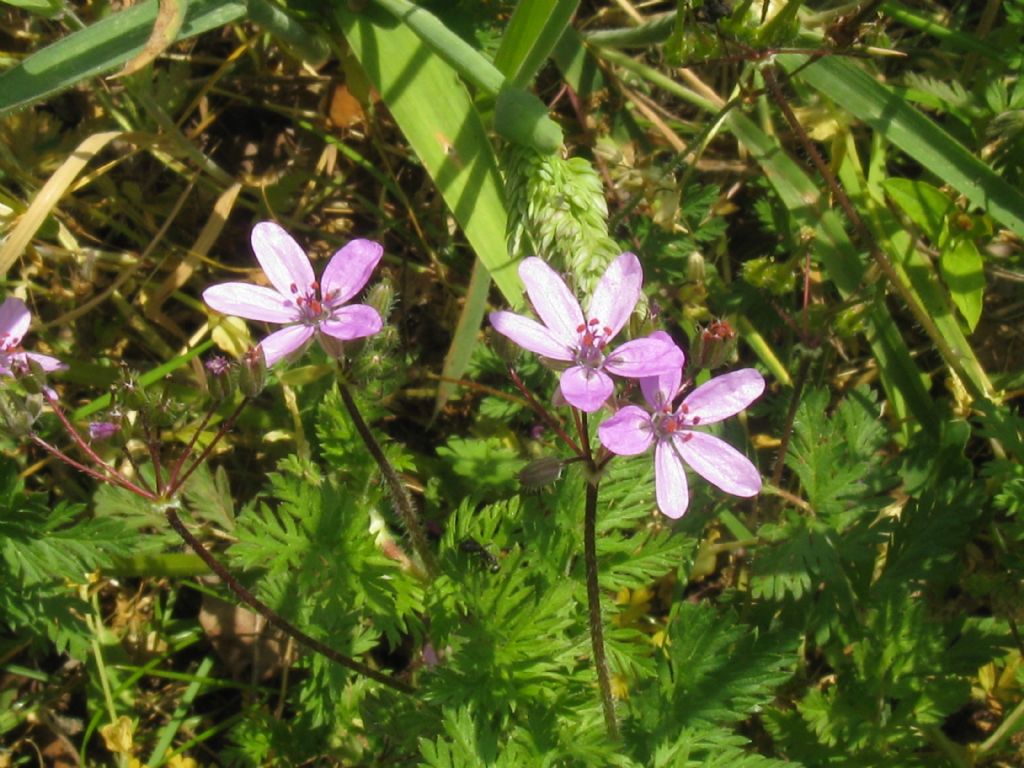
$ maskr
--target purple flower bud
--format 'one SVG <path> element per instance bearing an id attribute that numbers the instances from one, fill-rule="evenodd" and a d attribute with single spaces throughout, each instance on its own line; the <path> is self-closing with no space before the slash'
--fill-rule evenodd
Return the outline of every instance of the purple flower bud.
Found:
<path id="1" fill-rule="evenodd" d="M 706 328 L 700 330 L 694 341 L 692 349 L 692 363 L 699 368 L 713 370 L 720 367 L 729 360 L 737 346 L 737 335 L 727 321 L 714 321 Z"/>
<path id="2" fill-rule="evenodd" d="M 120 429 L 119 425 L 112 422 L 91 422 L 88 426 L 89 439 L 95 441 L 108 439 L 117 433 Z"/>
<path id="3" fill-rule="evenodd" d="M 267 373 L 267 362 L 261 345 L 256 345 L 250 349 L 243 355 L 239 372 L 239 386 L 245 396 L 249 397 L 255 397 L 260 394 L 266 385 Z"/>
<path id="4" fill-rule="evenodd" d="M 229 373 L 231 369 L 231 363 L 227 358 L 221 355 L 215 355 L 204 363 L 204 367 L 209 375 L 217 377 L 223 376 Z"/>
<path id="5" fill-rule="evenodd" d="M 518 479 L 525 490 L 538 490 L 557 481 L 561 474 L 564 462 L 556 457 L 548 456 L 532 461 L 518 473 Z"/>
<path id="6" fill-rule="evenodd" d="M 206 381 L 207 388 L 212 398 L 217 401 L 222 401 L 228 399 L 234 390 L 233 371 L 232 363 L 225 357 L 218 355 L 206 361 L 204 365 L 207 374 Z"/>

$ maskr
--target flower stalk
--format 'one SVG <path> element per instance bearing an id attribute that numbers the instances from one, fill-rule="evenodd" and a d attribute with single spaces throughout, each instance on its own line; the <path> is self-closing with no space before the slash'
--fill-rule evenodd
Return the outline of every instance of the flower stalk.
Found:
<path id="1" fill-rule="evenodd" d="M 427 536 L 412 499 L 405 485 L 392 465 L 364 419 L 345 381 L 339 364 L 337 381 L 342 400 L 357 432 L 377 464 L 388 487 L 395 507 L 409 536 L 414 550 L 428 577 L 433 578 L 439 574 L 440 568 L 428 541 Z"/>
<path id="2" fill-rule="evenodd" d="M 415 691 L 411 686 L 339 652 L 322 642 L 300 630 L 256 597 L 227 570 L 184 525 L 173 506 L 168 506 L 165 510 L 165 516 L 169 524 L 176 532 L 216 575 L 220 577 L 233 593 L 247 605 L 258 613 L 271 625 L 292 637 L 297 641 L 311 650 L 350 670 L 374 680 L 401 693 L 412 695 Z"/>

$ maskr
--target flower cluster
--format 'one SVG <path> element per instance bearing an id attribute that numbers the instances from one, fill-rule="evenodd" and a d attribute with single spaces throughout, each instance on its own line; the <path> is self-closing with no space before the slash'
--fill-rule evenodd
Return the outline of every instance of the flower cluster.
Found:
<path id="1" fill-rule="evenodd" d="M 607 450 L 620 455 L 639 455 L 654 446 L 656 497 L 660 510 L 674 519 L 684 515 L 690 500 L 684 464 L 724 492 L 746 497 L 758 494 L 762 481 L 752 462 L 725 442 L 699 428 L 739 413 L 764 392 L 764 379 L 755 369 L 744 369 L 709 380 L 684 397 L 678 406 L 673 405 L 686 388 L 682 386 L 684 355 L 667 334 L 660 331 L 609 350 L 609 342 L 623 329 L 639 298 L 643 273 L 636 255 L 626 252 L 610 265 L 596 288 L 586 315 L 564 281 L 539 258 L 527 258 L 519 268 L 531 304 L 542 323 L 521 315 L 503 311 L 492 313 L 489 320 L 498 332 L 562 370 L 559 387 L 564 401 L 590 414 L 613 402 L 614 384 L 608 374 L 638 380 L 647 408 L 627 404 L 600 425 L 598 437 Z"/>

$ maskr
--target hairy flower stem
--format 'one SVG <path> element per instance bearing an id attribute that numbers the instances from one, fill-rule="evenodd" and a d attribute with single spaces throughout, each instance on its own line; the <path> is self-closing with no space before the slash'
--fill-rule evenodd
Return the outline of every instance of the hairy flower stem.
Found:
<path id="1" fill-rule="evenodd" d="M 414 550 L 430 578 L 435 578 L 440 572 L 439 565 L 429 545 L 425 530 L 419 518 L 413 501 L 400 477 L 385 455 L 380 445 L 364 420 L 358 407 L 342 377 L 342 373 L 339 367 L 338 374 L 338 385 L 342 400 L 356 429 L 379 468 L 389 488 L 393 501 L 411 541 Z"/>
<path id="2" fill-rule="evenodd" d="M 227 419 L 221 424 L 213 438 L 200 454 L 180 477 L 177 477 L 180 465 L 184 460 L 184 456 L 188 456 L 198 434 L 194 435 L 189 448 L 173 472 L 175 479 L 174 485 L 168 484 L 168 495 L 173 496 L 180 489 L 195 470 L 207 459 L 224 435 L 233 428 L 236 421 L 246 406 L 253 400 L 246 395 Z"/>
<path id="3" fill-rule="evenodd" d="M 29 439 L 41 448 L 65 464 L 101 482 L 113 484 L 150 501 L 156 501 L 157 497 L 146 489 L 136 485 L 112 468 L 105 464 L 101 464 L 111 474 L 106 474 L 90 467 L 74 459 L 33 432 L 29 434 Z"/>
<path id="4" fill-rule="evenodd" d="M 168 507 L 164 513 L 169 524 L 210 569 L 221 578 L 231 591 L 243 602 L 262 616 L 271 625 L 295 639 L 299 643 L 340 665 L 400 692 L 411 695 L 415 693 L 412 687 L 339 652 L 300 630 L 256 597 L 233 576 L 186 527 L 172 507 Z"/>
<path id="5" fill-rule="evenodd" d="M 588 599 L 590 633 L 594 658 L 606 727 L 610 738 L 617 740 L 619 735 L 604 644 L 601 608 L 596 538 L 597 509 L 600 475 L 591 450 L 586 413 L 582 413 L 579 420 L 580 436 L 584 448 L 588 474 L 585 489 L 584 550 L 586 583 Z"/>
<path id="6" fill-rule="evenodd" d="M 540 404 L 528 389 L 514 369 L 509 368 L 509 374 L 514 384 L 526 400 L 530 406 L 569 447 L 578 456 L 582 457 L 586 454 L 564 430 L 559 422 L 544 406 Z"/>
<path id="7" fill-rule="evenodd" d="M 584 529 L 584 548 L 589 614 L 589 620 L 594 662 L 596 668 L 605 721 L 609 736 L 613 739 L 618 739 L 618 729 L 611 690 L 607 660 L 605 655 L 598 575 L 598 565 L 596 547 L 596 528 L 598 489 L 597 483 L 588 481 L 586 487 L 586 499 Z"/>

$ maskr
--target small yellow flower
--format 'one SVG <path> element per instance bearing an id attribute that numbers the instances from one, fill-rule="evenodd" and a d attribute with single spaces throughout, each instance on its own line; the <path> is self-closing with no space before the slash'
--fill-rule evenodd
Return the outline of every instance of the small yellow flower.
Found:
<path id="1" fill-rule="evenodd" d="M 116 754 L 130 754 L 133 748 L 133 723 L 127 716 L 121 716 L 113 723 L 107 724 L 99 729 L 108 750 Z"/>
<path id="2" fill-rule="evenodd" d="M 166 764 L 169 768 L 198 768 L 198 763 L 192 758 L 178 754 L 171 757 Z"/>

